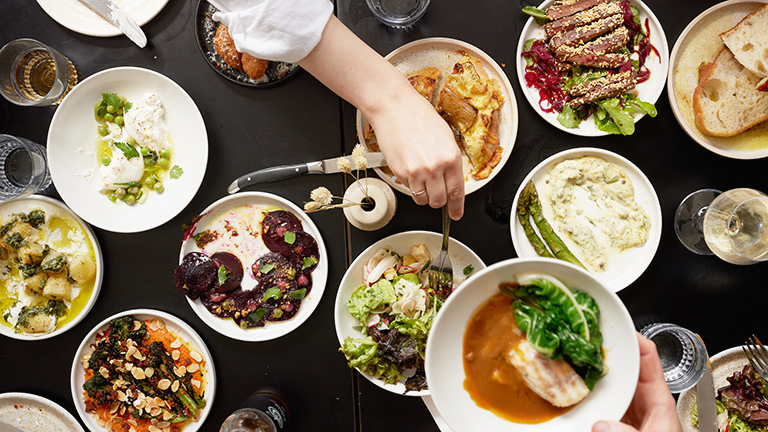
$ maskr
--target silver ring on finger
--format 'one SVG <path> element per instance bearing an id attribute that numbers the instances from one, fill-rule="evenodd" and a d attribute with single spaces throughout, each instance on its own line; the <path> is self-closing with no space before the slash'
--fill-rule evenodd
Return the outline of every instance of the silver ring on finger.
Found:
<path id="1" fill-rule="evenodd" d="M 411 191 L 412 196 L 414 196 L 414 197 L 422 195 L 426 193 L 426 189 L 419 191 Z"/>

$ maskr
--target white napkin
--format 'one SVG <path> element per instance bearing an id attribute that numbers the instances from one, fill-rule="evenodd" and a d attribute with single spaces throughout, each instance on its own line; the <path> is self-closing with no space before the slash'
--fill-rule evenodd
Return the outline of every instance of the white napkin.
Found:
<path id="1" fill-rule="evenodd" d="M 207 0 L 220 11 L 212 17 L 226 25 L 238 51 L 247 53 L 259 58 L 278 61 L 296 62 L 306 57 L 319 42 L 323 31 L 333 11 L 333 4 L 327 0 Z"/>

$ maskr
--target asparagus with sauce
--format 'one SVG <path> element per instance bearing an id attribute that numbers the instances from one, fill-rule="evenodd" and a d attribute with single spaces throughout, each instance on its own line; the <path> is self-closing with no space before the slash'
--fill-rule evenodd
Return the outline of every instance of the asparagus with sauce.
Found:
<path id="1" fill-rule="evenodd" d="M 528 229 L 525 229 L 525 224 L 521 221 L 529 241 L 533 244 L 536 251 L 540 256 L 553 256 L 559 259 L 570 262 L 579 266 L 585 268 L 583 264 L 574 256 L 560 237 L 556 234 L 554 230 L 545 218 L 543 214 L 537 191 L 532 181 L 522 190 L 519 202 L 527 204 L 526 214 L 530 214 L 543 240 L 552 252 L 546 251 L 548 255 L 540 253 L 541 241 L 533 230 L 529 222 L 527 222 L 532 235 L 529 235 Z M 518 208 L 518 216 L 520 219 L 521 207 L 519 203 Z M 539 246 L 535 245 L 538 241 Z"/>

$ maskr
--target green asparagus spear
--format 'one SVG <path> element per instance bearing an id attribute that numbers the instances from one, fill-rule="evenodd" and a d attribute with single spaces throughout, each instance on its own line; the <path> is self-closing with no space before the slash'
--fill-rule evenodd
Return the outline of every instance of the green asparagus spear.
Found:
<path id="1" fill-rule="evenodd" d="M 570 262 L 584 268 L 583 264 L 573 255 L 559 236 L 555 232 L 543 215 L 540 201 L 537 192 L 531 181 L 530 188 L 531 186 L 528 208 L 543 239 L 547 244 L 555 256 L 559 259 Z"/>
<path id="2" fill-rule="evenodd" d="M 534 229 L 530 222 L 530 214 L 528 210 L 528 205 L 530 198 L 531 189 L 535 190 L 534 182 L 530 182 L 522 191 L 518 199 L 517 212 L 518 219 L 529 241 L 538 255 L 543 257 L 554 258 Z"/>

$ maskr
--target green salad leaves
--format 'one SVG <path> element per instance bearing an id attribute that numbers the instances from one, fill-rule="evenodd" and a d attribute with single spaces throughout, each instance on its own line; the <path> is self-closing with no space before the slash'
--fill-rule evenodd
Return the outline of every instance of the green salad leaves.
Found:
<path id="1" fill-rule="evenodd" d="M 518 275 L 518 285 L 502 285 L 502 292 L 514 299 L 513 304 L 515 319 L 519 328 L 526 333 L 529 344 L 537 351 L 549 358 L 566 360 L 583 379 L 591 391 L 595 384 L 605 373 L 602 345 L 602 334 L 599 329 L 599 309 L 594 299 L 584 291 L 569 288 L 555 278 L 541 274 Z"/>

